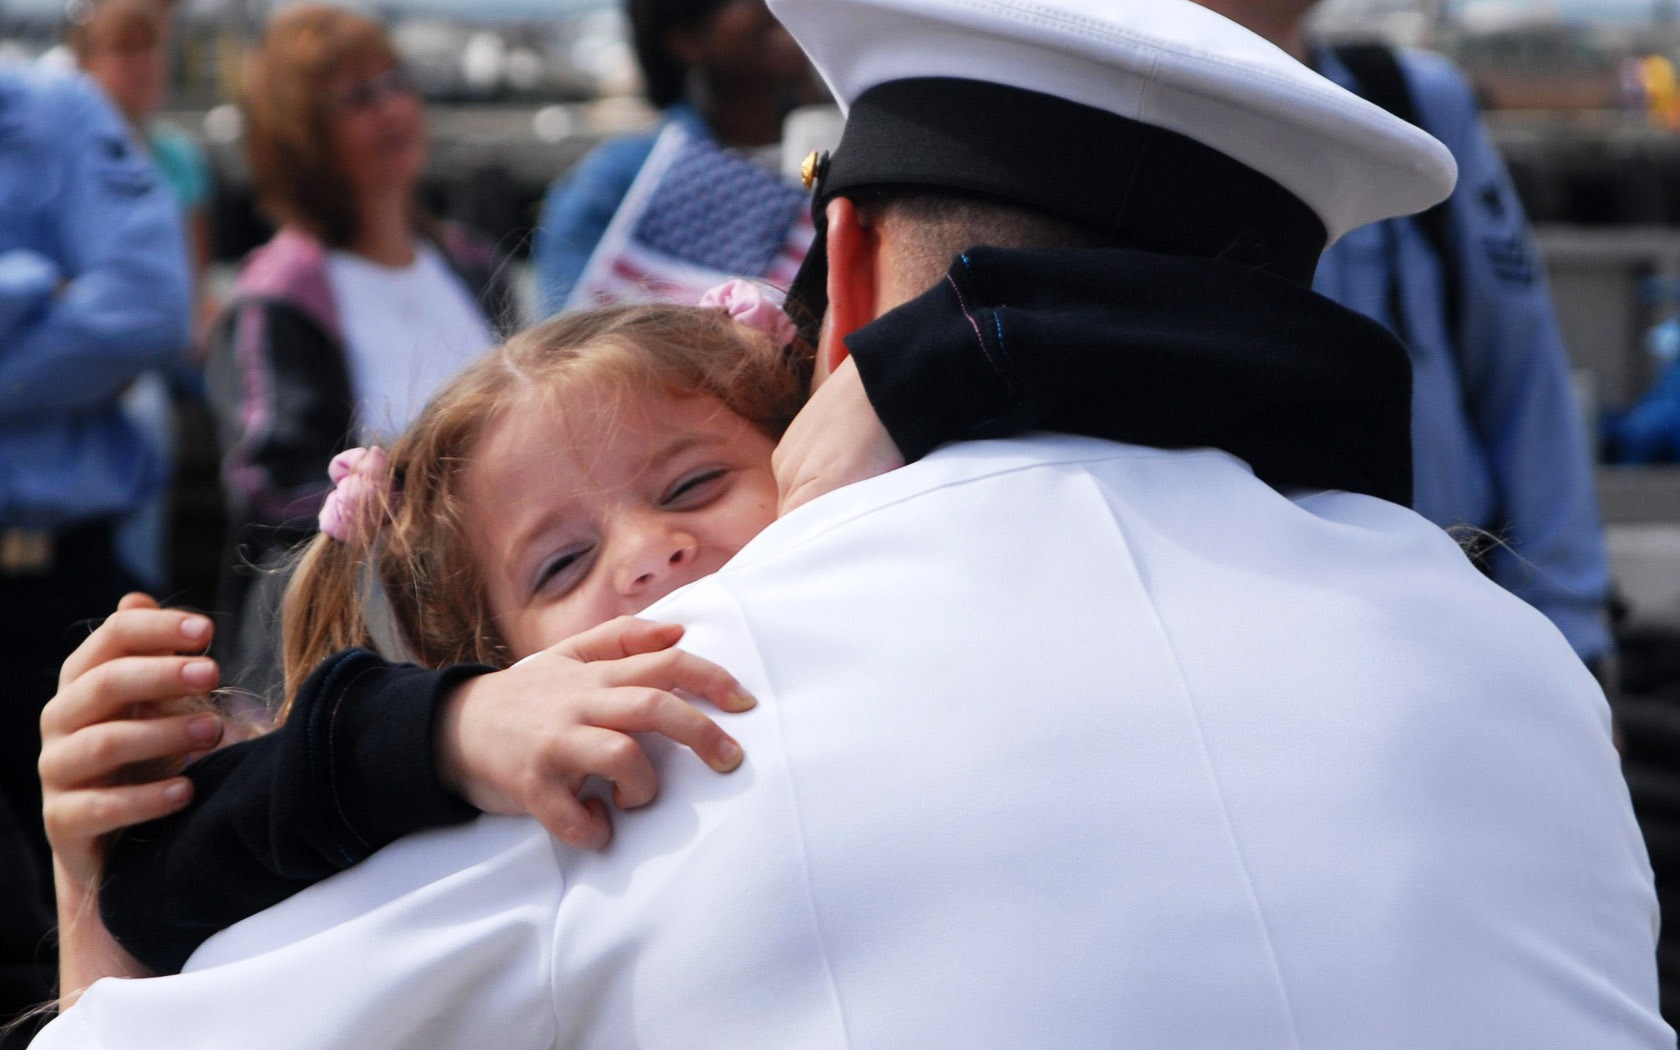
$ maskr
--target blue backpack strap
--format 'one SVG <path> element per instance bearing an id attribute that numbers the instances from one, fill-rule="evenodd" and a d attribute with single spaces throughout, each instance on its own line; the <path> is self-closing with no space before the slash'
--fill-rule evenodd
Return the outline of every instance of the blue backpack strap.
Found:
<path id="1" fill-rule="evenodd" d="M 1380 43 L 1351 43 L 1332 48 L 1333 52 L 1357 82 L 1359 95 L 1393 115 L 1424 130 L 1429 131 L 1419 118 L 1411 90 L 1394 49 Z M 1450 211 L 1446 200 L 1412 217 L 1438 261 L 1442 275 L 1443 310 L 1449 336 L 1453 340 L 1455 351 L 1462 314 L 1461 273 L 1449 240 Z M 1398 324 L 1404 325 L 1404 313 L 1397 313 Z M 1402 339 L 1410 334 L 1401 332 Z"/>

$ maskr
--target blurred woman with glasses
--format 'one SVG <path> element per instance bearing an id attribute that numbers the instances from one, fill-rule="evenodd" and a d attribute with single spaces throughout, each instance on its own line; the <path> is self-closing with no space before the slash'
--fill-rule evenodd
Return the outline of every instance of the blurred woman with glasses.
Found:
<path id="1" fill-rule="evenodd" d="M 219 629 L 220 654 L 234 684 L 262 690 L 274 681 L 274 633 L 266 583 L 250 571 L 309 535 L 329 487 L 326 465 L 338 451 L 401 431 L 443 381 L 516 326 L 512 291 L 496 253 L 463 231 L 428 217 L 416 197 L 428 149 L 424 109 L 383 28 L 366 17 L 323 4 L 290 5 L 274 16 L 244 67 L 242 101 L 251 177 L 259 204 L 280 229 L 247 259 L 211 336 L 210 393 L 219 424 L 232 551 L 218 604 L 238 616 L 237 630 Z"/>

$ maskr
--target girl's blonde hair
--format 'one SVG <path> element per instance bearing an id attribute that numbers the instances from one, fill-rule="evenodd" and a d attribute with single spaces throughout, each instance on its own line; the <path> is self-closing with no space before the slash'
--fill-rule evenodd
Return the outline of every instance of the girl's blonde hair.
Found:
<path id="1" fill-rule="evenodd" d="M 774 440 L 778 439 L 802 404 L 811 374 L 807 356 L 782 350 L 769 337 L 733 321 L 720 309 L 641 304 L 562 315 L 523 332 L 467 369 L 434 398 L 390 451 L 391 494 L 377 539 L 364 550 L 320 534 L 305 547 L 285 595 L 282 616 L 284 676 L 287 705 L 311 670 L 339 649 L 374 645 L 368 619 L 379 612 L 372 602 L 382 595 L 407 656 L 430 668 L 471 661 L 505 668 L 512 657 L 488 613 L 484 581 L 468 557 L 462 479 L 483 434 L 513 406 L 535 396 L 561 414 L 568 390 L 619 393 L 654 390 L 676 397 L 709 396 Z"/>

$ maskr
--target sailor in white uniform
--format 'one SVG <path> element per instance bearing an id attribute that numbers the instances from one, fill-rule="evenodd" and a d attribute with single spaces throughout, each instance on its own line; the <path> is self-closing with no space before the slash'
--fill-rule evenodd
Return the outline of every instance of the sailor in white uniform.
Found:
<path id="1" fill-rule="evenodd" d="M 412 838 L 208 941 L 179 977 L 99 983 L 37 1040 L 40 1047 L 685 1047 L 1657 1048 L 1675 1045 L 1656 1008 L 1654 892 L 1597 687 L 1554 627 L 1480 575 L 1448 537 L 1403 506 L 1407 405 L 1318 429 L 1312 401 L 1291 412 L 1291 391 L 1335 392 L 1357 407 L 1389 378 L 1392 344 L 1305 290 L 1318 248 L 1352 226 L 1429 205 L 1451 189 L 1452 163 L 1436 145 L 1189 0 L 771 0 L 852 115 L 845 139 L 817 180 L 827 263 L 800 294 L 827 293 L 819 371 L 881 343 L 971 338 L 977 355 L 1013 362 L 1062 343 L 1096 340 L 1135 361 L 1140 417 L 1220 417 L 1233 437 L 1207 449 L 1043 435 L 964 443 L 810 502 L 766 530 L 727 567 L 646 611 L 688 625 L 683 645 L 732 670 L 761 704 L 728 724 L 749 758 L 727 779 L 650 740 L 664 789 L 656 806 L 620 817 L 612 846 L 590 855 L 561 848 L 532 821 L 496 817 Z M 902 202 L 906 191 L 1023 204 L 1123 248 L 969 248 L 963 211 Z M 929 278 L 908 245 L 958 239 L 950 273 Z M 1053 160 L 1100 138 L 1106 164 L 1075 171 Z"/>

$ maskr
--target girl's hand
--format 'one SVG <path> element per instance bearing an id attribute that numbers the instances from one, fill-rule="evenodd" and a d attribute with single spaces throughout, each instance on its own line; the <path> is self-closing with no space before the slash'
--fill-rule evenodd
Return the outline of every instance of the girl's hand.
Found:
<path id="1" fill-rule="evenodd" d="M 799 505 L 843 486 L 870 478 L 904 465 L 904 459 L 868 399 L 854 361 L 848 356 L 815 391 L 790 425 L 773 452 L 772 467 L 780 494 L 779 513 L 784 515 Z"/>
<path id="2" fill-rule="evenodd" d="M 727 713 L 749 710 L 756 702 L 727 671 L 674 647 L 683 629 L 622 616 L 537 654 L 504 671 L 480 676 L 458 686 L 444 702 L 438 721 L 439 776 L 445 785 L 484 812 L 533 815 L 558 839 L 578 848 L 600 848 L 611 838 L 611 824 L 599 799 L 581 800 L 576 796 L 588 776 L 610 780 L 614 805 L 624 810 L 651 802 L 658 788 L 654 769 L 632 733 L 654 732 L 689 747 L 717 772 L 730 772 L 743 761 L 740 746 L 695 706 L 672 692 L 679 689 L 708 700 Z"/>
<path id="3" fill-rule="evenodd" d="M 185 806 L 191 797 L 191 782 L 177 775 L 136 783 L 138 769 L 178 770 L 190 754 L 211 750 L 222 737 L 222 720 L 212 713 L 148 715 L 215 689 L 218 671 L 213 661 L 189 654 L 203 651 L 210 641 L 213 626 L 204 616 L 160 608 L 146 595 L 129 594 L 117 609 L 63 664 L 58 692 L 42 711 L 42 750 L 39 767 L 43 791 L 43 818 L 54 853 L 54 871 L 61 931 L 60 976 L 67 1003 L 98 976 L 139 976 L 145 972 L 109 937 L 98 917 L 97 894 L 107 834 L 123 827 L 164 816 Z"/>

